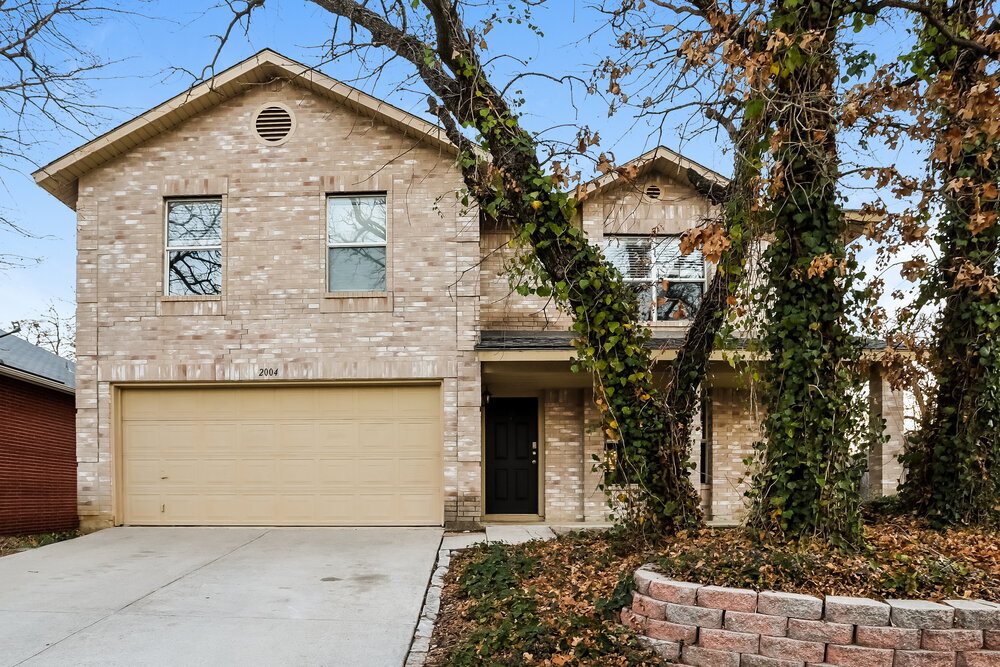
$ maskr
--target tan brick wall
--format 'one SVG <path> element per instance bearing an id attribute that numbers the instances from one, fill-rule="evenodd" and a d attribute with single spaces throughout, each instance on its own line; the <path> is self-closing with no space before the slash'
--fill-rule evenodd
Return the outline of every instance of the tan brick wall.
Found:
<path id="1" fill-rule="evenodd" d="M 594 390 L 585 390 L 583 399 L 584 413 L 584 481 L 583 494 L 585 520 L 589 522 L 606 522 L 612 511 L 608 504 L 608 498 L 604 491 L 598 487 L 602 480 L 602 472 L 594 470 L 595 462 L 592 457 L 596 456 L 604 458 L 605 438 L 602 427 L 601 415 L 593 399 Z"/>
<path id="2" fill-rule="evenodd" d="M 584 202 L 583 211 L 584 228 L 589 235 L 602 234 L 649 234 L 668 235 L 679 234 L 696 225 L 713 211 L 706 200 L 691 188 L 680 183 L 664 172 L 654 171 L 645 176 L 638 178 L 635 183 L 622 183 L 608 188 L 595 198 Z M 649 200 L 641 194 L 649 184 L 656 184 L 662 191 L 658 200 Z"/>
<path id="3" fill-rule="evenodd" d="M 739 520 L 744 512 L 744 493 L 747 487 L 745 478 L 746 468 L 744 460 L 753 453 L 753 443 L 760 438 L 760 420 L 762 416 L 751 402 L 750 392 L 744 389 L 717 387 L 711 390 L 711 401 L 713 436 L 712 459 L 710 475 L 711 487 L 711 507 L 710 514 L 713 521 L 730 522 Z"/>
<path id="4" fill-rule="evenodd" d="M 480 236 L 480 249 L 482 260 L 480 275 L 482 296 L 481 307 L 481 328 L 486 330 L 495 329 L 518 330 L 568 330 L 572 323 L 571 318 L 557 309 L 551 299 L 535 296 L 522 296 L 511 289 L 508 268 L 516 258 L 519 251 L 509 245 L 511 233 L 502 229 L 486 228 Z"/>
<path id="5" fill-rule="evenodd" d="M 869 451 L 869 466 L 867 495 L 871 498 L 895 494 L 903 475 L 903 468 L 898 459 L 904 448 L 906 436 L 904 402 L 904 395 L 902 391 L 894 391 L 883 377 L 880 367 L 876 364 L 870 369 L 869 386 L 869 399 L 873 416 L 884 420 L 885 426 L 884 434 L 888 441 L 877 444 Z"/>
<path id="6" fill-rule="evenodd" d="M 294 85 L 277 90 L 260 86 L 207 111 L 80 178 L 78 308 L 79 332 L 78 399 L 80 512 L 88 528 L 110 524 L 113 505 L 111 383 L 141 381 L 257 381 L 257 367 L 278 368 L 278 381 L 309 380 L 434 378 L 443 381 L 446 520 L 471 522 L 480 519 L 480 419 L 459 418 L 459 412 L 478 414 L 481 393 L 477 353 L 479 233 L 477 219 L 458 209 L 452 193 L 462 185 L 452 157 L 369 118 L 336 106 Z M 389 215 L 389 298 L 350 301 L 325 297 L 325 193 L 387 191 Z M 164 195 L 224 195 L 224 287 L 219 299 L 173 300 L 163 298 Z M 261 146 L 250 132 L 252 116 L 262 104 L 284 101 L 296 115 L 297 129 L 281 146 Z"/>
<path id="7" fill-rule="evenodd" d="M 544 481 L 545 519 L 550 522 L 575 522 L 584 520 L 584 447 L 583 390 L 576 389 L 546 390 L 543 400 L 545 453 L 544 464 Z"/>
<path id="8" fill-rule="evenodd" d="M 613 185 L 581 204 L 581 225 L 591 242 L 599 243 L 605 235 L 622 234 L 650 234 L 669 235 L 678 234 L 697 225 L 707 216 L 713 213 L 706 200 L 689 187 L 679 183 L 664 173 L 655 171 L 632 184 Z M 491 227 L 484 230 L 481 236 L 482 265 L 480 274 L 482 299 L 482 329 L 539 330 L 568 330 L 572 323 L 571 316 L 559 311 L 550 299 L 533 296 L 524 297 L 512 291 L 506 267 L 516 256 L 517 250 L 508 244 L 512 234 L 507 230 Z M 650 201 L 639 195 L 650 182 L 659 185 L 663 194 L 658 201 Z M 683 322 L 661 322 L 654 325 L 659 330 L 685 331 L 687 325 Z M 708 265 L 709 278 L 714 267 Z"/>
<path id="9" fill-rule="evenodd" d="M 452 194 L 463 185 L 450 155 L 291 85 L 258 88 L 209 110 L 82 177 L 78 207 L 78 472 L 80 512 L 87 527 L 110 525 L 114 509 L 112 384 L 130 382 L 255 381 L 258 367 L 278 368 L 278 381 L 435 378 L 443 381 L 445 516 L 448 522 L 477 522 L 481 515 L 481 377 L 475 346 L 480 328 L 567 329 L 571 321 L 546 299 L 513 296 L 502 268 L 512 255 L 505 232 L 487 228 L 481 235 L 475 213 L 460 210 Z M 608 512 L 590 457 L 604 448 L 589 390 L 552 390 L 545 394 L 545 514 L 550 521 L 605 520 Z M 389 296 L 384 298 L 330 298 L 325 295 L 325 197 L 326 193 L 387 191 L 389 214 Z M 221 298 L 163 299 L 164 196 L 224 196 L 224 286 Z M 582 225 L 595 241 L 607 233 L 677 233 L 693 225 L 709 210 L 696 194 L 661 174 L 649 178 L 663 187 L 660 202 L 642 202 L 631 187 L 612 188 L 583 206 Z M 742 457 L 741 410 L 719 399 L 731 414 L 717 424 L 718 446 L 734 450 L 716 457 L 712 493 L 723 517 L 734 513 L 732 498 L 722 490 Z M 296 133 L 281 146 L 261 146 L 251 134 L 251 117 L 263 104 L 285 102 L 296 116 Z M 672 322 L 658 326 L 682 330 L 685 324 Z"/>

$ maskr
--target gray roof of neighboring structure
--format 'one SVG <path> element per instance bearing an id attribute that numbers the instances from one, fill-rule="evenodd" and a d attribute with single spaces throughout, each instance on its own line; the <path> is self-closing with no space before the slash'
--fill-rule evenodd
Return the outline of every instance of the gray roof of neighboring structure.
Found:
<path id="1" fill-rule="evenodd" d="M 70 389 L 75 388 L 75 363 L 50 352 L 13 335 L 3 335 L 7 332 L 0 331 L 0 371 L 4 367 L 12 369 L 56 383 L 64 385 Z"/>

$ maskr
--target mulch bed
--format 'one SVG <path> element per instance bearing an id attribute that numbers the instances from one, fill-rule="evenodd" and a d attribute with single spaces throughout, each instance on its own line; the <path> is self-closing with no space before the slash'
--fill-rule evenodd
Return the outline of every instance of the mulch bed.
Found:
<path id="1" fill-rule="evenodd" d="M 798 550 L 754 540 L 741 530 L 707 529 L 651 544 L 639 538 L 608 532 L 572 533 L 551 541 L 508 546 L 480 546 L 455 555 L 446 581 L 428 665 L 519 664 L 566 665 L 628 665 L 659 664 L 654 656 L 639 646 L 618 622 L 614 611 L 630 601 L 631 574 L 644 563 L 653 562 L 674 578 L 702 583 L 765 590 L 780 590 L 818 595 L 845 595 L 875 598 L 912 598 L 934 600 L 963 597 L 1000 601 L 1000 533 L 967 530 L 933 531 L 920 521 L 904 517 L 869 517 L 867 529 L 868 549 L 861 554 L 847 554 L 815 545 L 801 545 Z"/>

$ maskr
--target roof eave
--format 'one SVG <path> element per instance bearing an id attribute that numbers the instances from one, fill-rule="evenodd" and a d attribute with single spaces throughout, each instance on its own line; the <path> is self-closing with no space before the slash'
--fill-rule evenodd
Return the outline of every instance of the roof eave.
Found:
<path id="1" fill-rule="evenodd" d="M 75 211 L 79 178 L 90 171 L 139 145 L 155 135 L 172 128 L 199 113 L 239 94 L 246 85 L 266 83 L 276 78 L 287 78 L 318 94 L 323 95 L 356 111 L 370 114 L 407 134 L 429 142 L 451 153 L 457 153 L 457 148 L 449 141 L 440 127 L 270 50 L 266 49 L 191 88 L 64 155 L 31 174 L 36 183 Z"/>
<path id="2" fill-rule="evenodd" d="M 676 174 L 683 182 L 687 182 L 686 172 L 689 168 L 704 178 L 722 185 L 730 183 L 728 178 L 661 145 L 620 166 L 624 167 L 635 167 L 641 172 L 650 167 L 659 159 L 672 165 L 676 170 Z M 583 185 L 583 192 L 589 197 L 610 186 L 625 182 L 624 178 L 615 169 L 607 173 L 595 178 Z"/>
<path id="3" fill-rule="evenodd" d="M 0 375 L 12 378 L 18 380 L 71 395 L 75 395 L 75 388 L 54 380 L 18 369 L 13 367 L 0 364 Z"/>

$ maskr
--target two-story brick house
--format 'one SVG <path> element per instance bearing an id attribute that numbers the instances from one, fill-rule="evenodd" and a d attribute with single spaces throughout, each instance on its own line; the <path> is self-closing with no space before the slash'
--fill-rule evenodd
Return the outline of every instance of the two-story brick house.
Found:
<path id="1" fill-rule="evenodd" d="M 570 373 L 568 320 L 545 301 L 512 295 L 503 271 L 507 233 L 483 223 L 456 198 L 463 186 L 452 147 L 438 127 L 271 51 L 264 51 L 51 163 L 34 175 L 38 183 L 78 213 L 78 367 L 77 374 L 79 509 L 84 529 L 116 525 L 471 525 L 494 519 L 560 523 L 606 521 L 607 511 L 591 458 L 604 452 L 587 376 Z M 688 167 L 722 178 L 663 148 L 637 159 L 641 178 L 626 185 L 609 176 L 592 182 L 581 215 L 585 230 L 635 282 L 667 360 L 703 290 L 707 272 L 699 256 L 679 256 L 675 236 L 710 211 L 683 176 Z M 705 398 L 703 443 L 694 449 L 706 511 L 717 520 L 733 520 L 741 509 L 739 477 L 758 423 L 745 391 L 720 357 Z M 892 444 L 876 463 L 890 463 Z"/>

